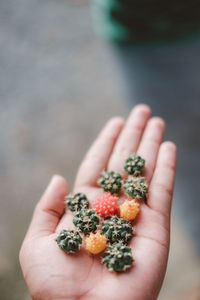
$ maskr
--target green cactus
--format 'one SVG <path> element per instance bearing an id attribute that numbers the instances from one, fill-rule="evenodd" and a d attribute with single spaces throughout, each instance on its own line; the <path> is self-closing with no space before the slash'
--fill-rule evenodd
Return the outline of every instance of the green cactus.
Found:
<path id="1" fill-rule="evenodd" d="M 113 217 L 103 221 L 102 226 L 102 231 L 105 236 L 111 243 L 115 243 L 120 241 L 124 243 L 127 243 L 131 237 L 134 231 L 134 229 L 126 220 L 122 218 L 118 218 L 117 216 L 113 216 Z"/>
<path id="2" fill-rule="evenodd" d="M 130 268 L 134 260 L 131 252 L 131 248 L 121 243 L 116 243 L 118 244 L 111 245 L 108 249 L 104 254 L 103 262 L 107 267 L 109 271 L 121 272 L 125 271 L 129 268 Z"/>
<path id="3" fill-rule="evenodd" d="M 87 234 L 91 232 L 95 232 L 99 223 L 100 219 L 99 218 L 95 213 L 94 209 L 82 209 L 76 213 L 73 219 L 73 222 L 76 227 L 82 232 L 85 234 Z"/>
<path id="4" fill-rule="evenodd" d="M 128 179 L 124 185 L 125 190 L 127 194 L 134 198 L 139 199 L 144 198 L 144 199 L 146 198 L 147 190 L 147 184 L 144 179 L 143 177 L 135 177 Z"/>
<path id="5" fill-rule="evenodd" d="M 128 174 L 137 176 L 138 175 L 144 170 L 145 164 L 145 160 L 138 155 L 134 154 L 133 154 L 128 158 L 126 159 L 125 163 L 124 168 L 128 173 Z"/>
<path id="6" fill-rule="evenodd" d="M 72 195 L 71 194 L 66 197 L 66 205 L 70 211 L 74 212 L 78 211 L 83 208 L 85 208 L 87 209 L 89 205 L 89 202 L 85 194 L 81 193 L 76 193 L 74 196 Z"/>
<path id="7" fill-rule="evenodd" d="M 119 192 L 122 186 L 122 177 L 120 174 L 120 173 L 112 171 L 106 171 L 102 172 L 101 176 L 98 181 L 98 183 L 102 188 L 104 191 L 109 192 L 112 194 L 117 193 Z"/>
<path id="8" fill-rule="evenodd" d="M 59 248 L 68 253 L 73 253 L 79 250 L 80 246 L 82 242 L 82 239 L 80 235 L 77 231 L 73 230 L 62 230 L 58 236 L 55 240 L 57 243 L 59 247 Z"/>

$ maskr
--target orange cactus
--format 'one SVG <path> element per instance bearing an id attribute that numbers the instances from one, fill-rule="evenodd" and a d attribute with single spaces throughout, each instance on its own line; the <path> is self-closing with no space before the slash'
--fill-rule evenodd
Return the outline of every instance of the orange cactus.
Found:
<path id="1" fill-rule="evenodd" d="M 85 243 L 86 241 L 86 250 L 93 254 L 97 254 L 103 251 L 106 247 L 107 241 L 106 237 L 102 235 L 99 233 L 92 233 L 86 238 Z"/>
<path id="2" fill-rule="evenodd" d="M 125 200 L 125 202 L 119 207 L 120 213 L 120 217 L 126 219 L 128 221 L 134 220 L 138 214 L 140 210 L 140 208 L 139 203 L 135 200 Z"/>

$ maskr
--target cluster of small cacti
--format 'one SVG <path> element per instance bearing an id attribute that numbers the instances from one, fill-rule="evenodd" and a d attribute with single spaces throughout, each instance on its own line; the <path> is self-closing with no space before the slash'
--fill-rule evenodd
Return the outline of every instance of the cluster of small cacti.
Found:
<path id="1" fill-rule="evenodd" d="M 92 208 L 89 208 L 89 202 L 86 195 L 82 193 L 78 193 L 74 195 L 70 195 L 66 197 L 66 207 L 74 213 L 73 223 L 78 230 L 62 230 L 56 240 L 60 249 L 68 253 L 73 253 L 80 249 L 82 242 L 82 234 L 86 235 L 85 242 L 85 249 L 92 254 L 98 254 L 107 249 L 104 253 L 103 262 L 107 267 L 109 271 L 122 272 L 131 267 L 134 260 L 132 256 L 131 248 L 126 245 L 130 240 L 133 234 L 134 230 L 130 222 L 136 218 L 140 210 L 140 206 L 138 200 L 146 198 L 147 189 L 147 185 L 143 177 L 139 177 L 145 166 L 145 160 L 133 153 L 125 162 L 124 168 L 130 176 L 128 178 L 124 184 L 120 173 L 112 171 L 103 171 L 98 181 L 98 183 L 104 192 L 101 196 L 97 198 Z M 122 191 L 128 195 L 126 200 L 118 207 L 117 203 L 118 199 L 117 194 Z"/>

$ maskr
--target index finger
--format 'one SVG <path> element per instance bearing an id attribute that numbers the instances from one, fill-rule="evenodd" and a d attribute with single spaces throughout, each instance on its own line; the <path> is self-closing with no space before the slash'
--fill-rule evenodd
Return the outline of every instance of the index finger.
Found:
<path id="1" fill-rule="evenodd" d="M 75 184 L 75 190 L 77 186 L 82 186 L 87 185 L 92 186 L 96 186 L 98 178 L 100 174 L 106 167 L 114 146 L 124 124 L 124 120 L 120 117 L 115 117 L 110 120 L 105 126 L 102 130 L 97 138 L 89 150 L 80 166 L 77 176 Z"/>

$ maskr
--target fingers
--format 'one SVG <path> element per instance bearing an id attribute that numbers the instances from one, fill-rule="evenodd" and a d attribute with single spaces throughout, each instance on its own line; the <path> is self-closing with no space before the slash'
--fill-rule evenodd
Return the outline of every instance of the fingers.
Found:
<path id="1" fill-rule="evenodd" d="M 159 149 L 161 143 L 163 139 L 165 128 L 165 124 L 164 122 L 161 118 L 155 117 L 148 121 L 147 125 L 145 130 L 139 147 L 137 152 L 141 157 L 145 159 L 145 168 L 144 175 L 147 182 L 150 182 L 151 178 L 153 174 L 156 162 Z"/>
<path id="2" fill-rule="evenodd" d="M 161 146 L 158 155 L 158 159 L 156 165 L 155 171 L 153 175 L 151 183 L 149 187 L 148 204 L 149 207 L 165 216 L 170 216 L 171 206 L 173 191 L 175 177 L 176 161 L 176 146 L 171 142 L 164 142 Z"/>
<path id="3" fill-rule="evenodd" d="M 108 169 L 120 172 L 122 174 L 124 174 L 124 170 L 123 167 L 125 159 L 132 153 L 136 151 L 143 133 L 145 127 L 151 112 L 149 107 L 145 105 L 137 105 L 132 111 L 119 137 L 115 146 L 108 165 Z"/>
<path id="4" fill-rule="evenodd" d="M 96 185 L 99 175 L 106 167 L 116 141 L 123 126 L 124 122 L 122 118 L 117 117 L 110 120 L 103 129 L 91 147 L 83 161 L 79 169 L 77 177 L 75 184 L 75 190 L 77 186 L 90 185 Z"/>
<path id="5" fill-rule="evenodd" d="M 28 236 L 34 236 L 32 235 L 43 236 L 48 235 L 54 233 L 54 232 L 59 221 L 65 210 L 64 198 L 68 193 L 68 187 L 67 183 L 63 177 L 55 175 L 50 182 L 45 192 L 40 200 L 36 206 L 32 219 L 27 235 Z"/>

